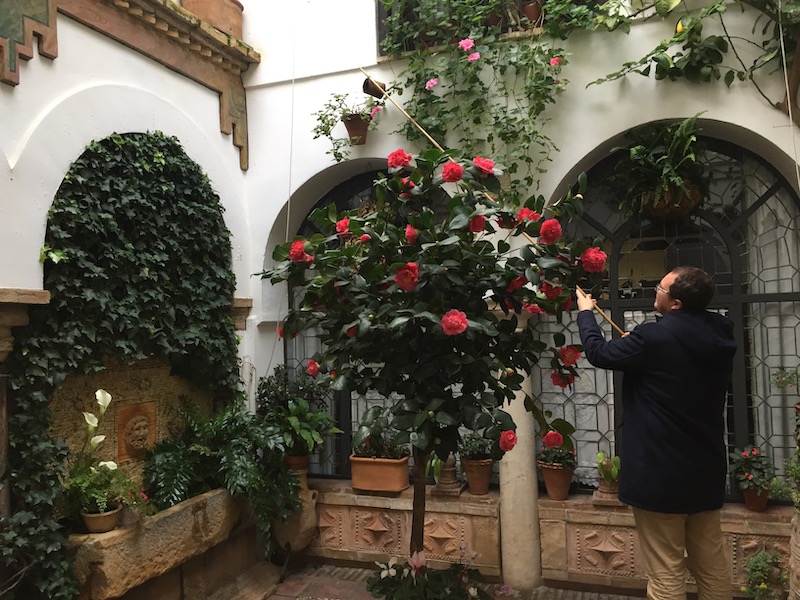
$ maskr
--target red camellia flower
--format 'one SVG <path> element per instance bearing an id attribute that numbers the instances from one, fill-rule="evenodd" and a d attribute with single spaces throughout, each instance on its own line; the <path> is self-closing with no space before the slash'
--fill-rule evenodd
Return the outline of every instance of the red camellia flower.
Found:
<path id="1" fill-rule="evenodd" d="M 289 257 L 292 262 L 313 262 L 313 257 L 307 254 L 304 249 L 305 241 L 303 240 L 297 240 L 292 243 L 289 254 Z"/>
<path id="2" fill-rule="evenodd" d="M 563 388 L 566 388 L 574 382 L 574 375 L 570 374 L 563 374 L 556 371 L 551 372 L 551 378 L 553 385 Z"/>
<path id="3" fill-rule="evenodd" d="M 309 358 L 306 370 L 307 374 L 315 378 L 319 373 L 319 364 L 315 361 Z"/>
<path id="4" fill-rule="evenodd" d="M 576 364 L 582 353 L 578 348 L 573 345 L 569 345 L 559 349 L 558 353 L 564 365 L 568 366 L 572 366 Z"/>
<path id="5" fill-rule="evenodd" d="M 346 330 L 346 333 L 347 337 L 352 338 L 356 336 L 357 332 L 357 328 L 356 326 L 352 326 Z"/>
<path id="6" fill-rule="evenodd" d="M 401 180 L 402 189 L 406 190 L 410 190 L 416 187 L 416 183 L 408 177 L 403 177 Z M 401 198 L 409 198 L 413 197 L 413 194 L 406 192 L 402 192 L 400 195 Z"/>
<path id="7" fill-rule="evenodd" d="M 284 335 L 283 333 L 283 329 L 282 327 L 278 327 L 277 331 L 280 339 L 283 339 Z"/>
<path id="8" fill-rule="evenodd" d="M 401 168 L 406 166 L 410 163 L 412 156 L 404 151 L 402 148 L 396 150 L 389 154 L 388 159 L 388 168 L 393 169 Z"/>
<path id="9" fill-rule="evenodd" d="M 522 310 L 531 314 L 540 314 L 544 312 L 538 305 L 531 303 L 524 303 L 522 306 Z"/>
<path id="10" fill-rule="evenodd" d="M 405 292 L 409 292 L 413 290 L 417 283 L 419 274 L 419 266 L 415 263 L 409 262 L 398 271 L 394 279 L 395 283 Z"/>
<path id="11" fill-rule="evenodd" d="M 570 310 L 573 304 L 573 298 L 569 297 L 564 303 L 562 307 L 562 312 L 566 312 Z"/>
<path id="12" fill-rule="evenodd" d="M 541 283 L 540 288 L 542 292 L 546 298 L 551 300 L 557 298 L 561 294 L 562 288 L 559 286 L 554 286 L 545 281 Z"/>
<path id="13" fill-rule="evenodd" d="M 502 431 L 499 441 L 499 446 L 504 452 L 508 452 L 512 450 L 515 446 L 517 442 L 517 437 L 514 431 L 510 430 Z"/>
<path id="14" fill-rule="evenodd" d="M 562 235 L 562 229 L 558 220 L 554 218 L 553 219 L 549 219 L 543 222 L 540 231 L 539 238 L 539 242 L 546 245 L 554 244 Z"/>
<path id="15" fill-rule="evenodd" d="M 412 225 L 408 224 L 407 223 L 405 231 L 405 236 L 409 244 L 415 244 L 419 235 L 419 231 L 415 229 Z"/>
<path id="16" fill-rule="evenodd" d="M 445 182 L 456 182 L 461 180 L 463 176 L 463 167 L 457 163 L 453 162 L 447 162 L 442 169 L 442 177 Z"/>
<path id="17" fill-rule="evenodd" d="M 485 226 L 485 217 L 482 215 L 475 215 L 470 221 L 469 226 L 469 230 L 474 233 L 478 233 L 484 230 Z"/>
<path id="18" fill-rule="evenodd" d="M 349 231 L 349 223 L 350 221 L 348 217 L 344 217 L 338 221 L 337 220 L 336 226 L 336 230 L 338 234 L 342 237 L 348 237 L 352 235 Z"/>
<path id="19" fill-rule="evenodd" d="M 474 157 L 473 162 L 478 169 L 482 172 L 490 175 L 494 173 L 494 161 L 490 159 L 479 157 Z"/>
<path id="20" fill-rule="evenodd" d="M 554 430 L 550 430 L 544 435 L 542 439 L 543 443 L 546 448 L 553 448 L 561 446 L 563 443 L 563 438 L 562 434 Z"/>
<path id="21" fill-rule="evenodd" d="M 584 251 L 580 256 L 580 261 L 582 262 L 584 270 L 593 273 L 598 273 L 603 271 L 605 267 L 607 256 L 607 254 L 598 247 L 592 247 Z"/>
<path id="22" fill-rule="evenodd" d="M 363 243 L 369 242 L 371 240 L 371 236 L 369 234 L 363 233 L 359 238 L 359 240 Z"/>
<path id="23" fill-rule="evenodd" d="M 759 451 L 758 450 L 758 449 L 754 447 L 751 452 L 752 455 L 757 455 Z"/>
<path id="24" fill-rule="evenodd" d="M 511 282 L 507 288 L 507 292 L 511 293 L 523 287 L 528 281 L 524 276 L 520 275 Z"/>
<path id="25" fill-rule="evenodd" d="M 540 214 L 528 208 L 523 208 L 518 211 L 516 218 L 517 223 L 521 223 L 527 220 L 536 221 L 540 220 L 541 216 Z"/>
<path id="26" fill-rule="evenodd" d="M 464 332 L 467 328 L 468 324 L 466 314 L 456 309 L 452 309 L 445 313 L 441 320 L 441 325 L 446 335 L 451 336 L 457 335 Z"/>

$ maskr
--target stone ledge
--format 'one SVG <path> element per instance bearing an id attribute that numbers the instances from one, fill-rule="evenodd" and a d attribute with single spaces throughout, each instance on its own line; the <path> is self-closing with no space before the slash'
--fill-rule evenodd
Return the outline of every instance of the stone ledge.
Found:
<path id="1" fill-rule="evenodd" d="M 69 539 L 69 546 L 75 557 L 75 569 L 81 592 L 81 597 L 102 600 L 119 597 L 128 591 L 166 573 L 226 540 L 231 534 L 250 524 L 251 520 L 244 497 L 232 497 L 226 490 L 218 489 L 190 499 L 150 517 L 144 517 L 134 523 L 103 534 L 72 535 Z"/>
<path id="2" fill-rule="evenodd" d="M 39 305 L 48 304 L 50 301 L 50 292 L 45 290 L 10 288 L 0 288 L 0 304 L 12 304 L 27 305 L 32 304 Z"/>

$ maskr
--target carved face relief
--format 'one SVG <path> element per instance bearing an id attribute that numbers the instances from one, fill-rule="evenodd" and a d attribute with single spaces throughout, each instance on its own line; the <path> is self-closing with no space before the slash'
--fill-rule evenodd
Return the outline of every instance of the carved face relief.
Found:
<path id="1" fill-rule="evenodd" d="M 139 415 L 130 419 L 125 426 L 124 438 L 131 454 L 137 454 L 146 450 L 149 446 L 149 422 L 147 416 Z"/>

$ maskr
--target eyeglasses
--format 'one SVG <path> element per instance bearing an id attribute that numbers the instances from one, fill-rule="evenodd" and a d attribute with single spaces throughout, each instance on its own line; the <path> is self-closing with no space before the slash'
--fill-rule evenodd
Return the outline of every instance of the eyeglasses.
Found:
<path id="1" fill-rule="evenodd" d="M 656 284 L 655 289 L 657 292 L 661 292 L 667 295 L 670 295 L 669 291 L 665 289 L 659 285 L 657 285 Z"/>

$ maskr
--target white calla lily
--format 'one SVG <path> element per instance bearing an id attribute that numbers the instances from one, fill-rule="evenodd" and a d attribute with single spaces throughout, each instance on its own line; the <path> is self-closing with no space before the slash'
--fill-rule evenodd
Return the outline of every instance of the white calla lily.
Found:
<path id="1" fill-rule="evenodd" d="M 118 467 L 117 463 L 113 461 L 102 461 L 98 463 L 98 467 L 103 467 L 108 469 L 109 470 L 113 471 L 117 469 Z"/>
<path id="2" fill-rule="evenodd" d="M 92 413 L 87 412 L 83 412 L 84 418 L 86 422 L 89 426 L 90 430 L 97 428 L 99 422 L 97 416 Z"/>
<path id="3" fill-rule="evenodd" d="M 106 436 L 104 435 L 96 435 L 91 438 L 90 443 L 90 444 L 93 449 L 97 448 L 97 446 L 105 440 Z"/>
<path id="4" fill-rule="evenodd" d="M 100 411 L 101 415 L 104 414 L 112 399 L 112 396 L 106 391 L 102 389 L 98 389 L 95 394 L 97 402 L 100 406 Z"/>

